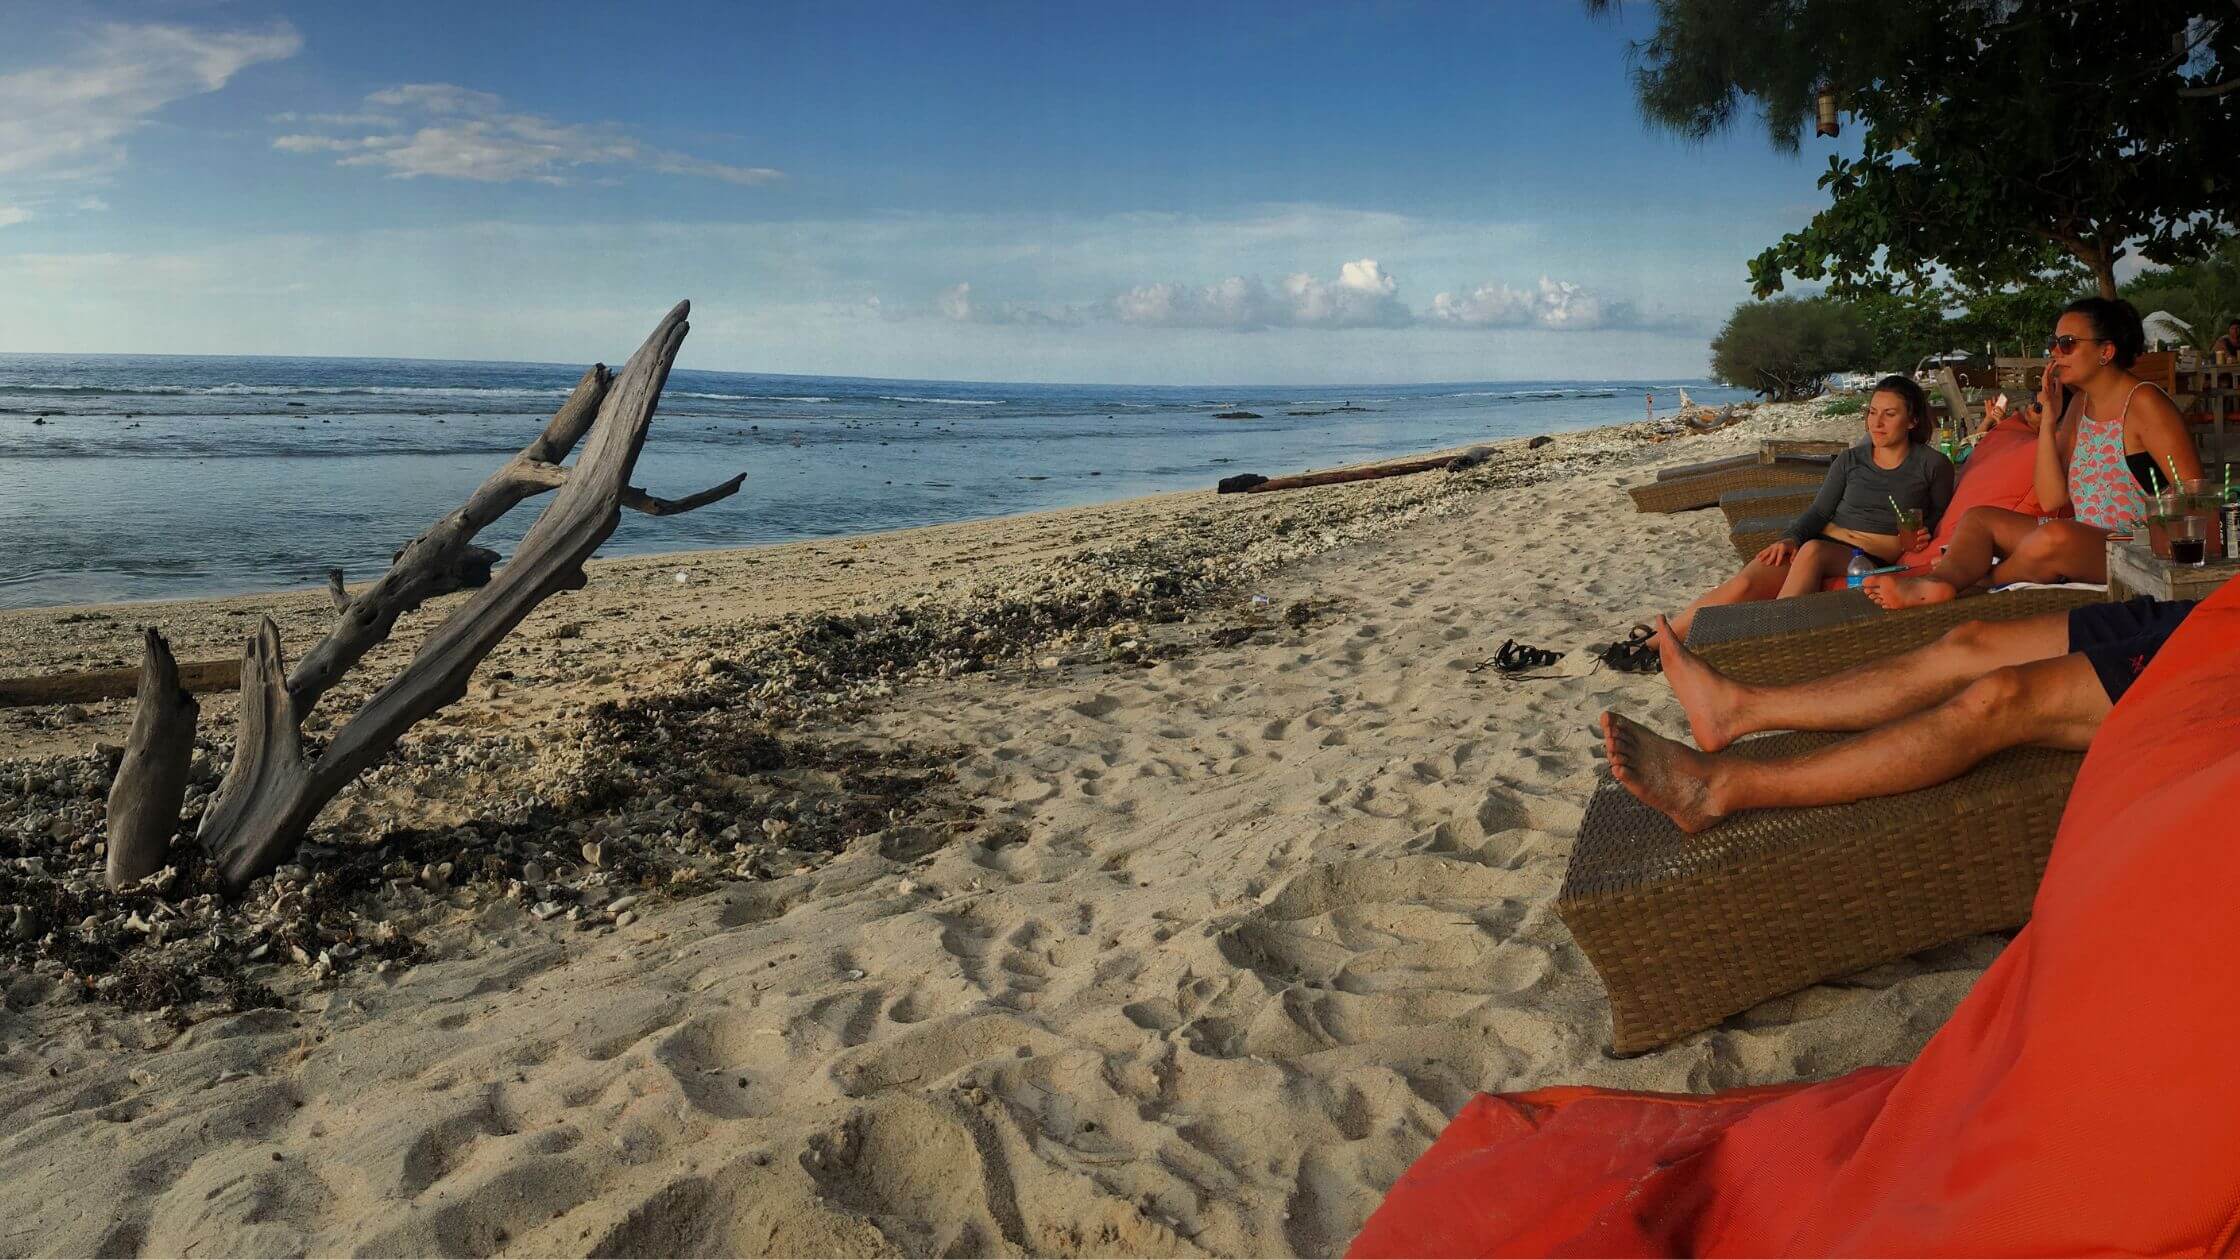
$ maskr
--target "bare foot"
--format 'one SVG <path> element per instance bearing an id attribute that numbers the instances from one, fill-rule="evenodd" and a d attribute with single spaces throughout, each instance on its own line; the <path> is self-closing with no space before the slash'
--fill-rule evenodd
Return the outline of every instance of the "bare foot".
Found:
<path id="1" fill-rule="evenodd" d="M 1666 815 L 1682 831 L 1693 835 L 1717 823 L 1724 815 L 1712 802 L 1709 782 L 1716 758 L 1663 737 L 1613 712 L 1603 713 L 1603 727 L 1606 749 L 1615 779 L 1640 801 Z"/>
<path id="2" fill-rule="evenodd" d="M 1957 597 L 1957 589 L 1948 582 L 1932 577 L 1906 577 L 1895 575 L 1879 575 L 1866 578 L 1862 585 L 1868 597 L 1883 608 L 1892 610 L 1947 602 Z"/>
<path id="3" fill-rule="evenodd" d="M 1688 715 L 1691 734 L 1700 750 L 1717 753 L 1746 731 L 1737 728 L 1733 720 L 1740 688 L 1686 648 L 1681 638 L 1661 614 L 1656 620 L 1656 643 L 1666 680 Z"/>

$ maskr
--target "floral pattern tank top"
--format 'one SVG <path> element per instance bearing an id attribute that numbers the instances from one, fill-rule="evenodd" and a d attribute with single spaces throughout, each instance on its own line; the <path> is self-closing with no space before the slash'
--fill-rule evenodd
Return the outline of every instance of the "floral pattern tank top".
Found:
<path id="1" fill-rule="evenodd" d="M 2147 498 L 2125 459 L 2123 433 L 2130 401 L 2128 394 L 2122 412 L 2114 419 L 2102 420 L 2081 414 L 2068 475 L 2070 497 L 2076 522 L 2108 531 L 2129 530 L 2147 516 Z"/>

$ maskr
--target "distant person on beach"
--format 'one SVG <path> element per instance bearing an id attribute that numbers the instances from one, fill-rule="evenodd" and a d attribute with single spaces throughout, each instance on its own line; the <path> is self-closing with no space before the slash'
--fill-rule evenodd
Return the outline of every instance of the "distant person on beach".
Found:
<path id="1" fill-rule="evenodd" d="M 2200 462 L 2172 400 L 2128 371 L 2146 344 L 2137 309 L 2122 300 L 2093 297 L 2070 303 L 2058 320 L 2036 406 L 2040 415 L 2036 494 L 2047 515 L 2035 517 L 1986 506 L 1968 511 L 1945 554 L 1922 576 L 1886 575 L 1866 579 L 1867 595 L 1887 609 L 1947 601 L 1978 582 L 2106 582 L 2105 544 L 2109 534 L 2133 529 L 2146 517 L 2151 490 L 2203 475 Z M 2082 407 L 2072 424 L 2066 419 L 2073 400 Z M 2066 510 L 2074 519 L 2057 519 Z"/>
<path id="2" fill-rule="evenodd" d="M 2160 601 L 2142 597 L 2009 621 L 1964 623 L 1926 647 L 1863 664 L 1824 678 L 1784 686 L 1755 686 L 1727 677 L 1687 649 L 1675 627 L 1659 617 L 1655 640 L 1665 677 L 1686 712 L 1695 748 L 1666 738 L 1615 712 L 1604 712 L 1601 723 L 1613 776 L 1636 798 L 1665 814 L 1686 833 L 1700 832 L 1741 809 L 1839 804 L 1929 787 L 1956 777 L 1997 752 L 2024 745 L 2083 750 L 2115 703 L 2193 608 L 2195 601 Z M 1722 751 L 1743 735 L 1776 730 L 1859 732 L 1857 736 L 1799 756 L 1759 759 L 1727 755 Z"/>
<path id="3" fill-rule="evenodd" d="M 1929 442 L 1933 425 L 1922 386 L 1904 376 L 1891 374 L 1877 383 L 1864 410 L 1865 440 L 1835 457 L 1817 497 L 1781 539 L 1763 549 L 1735 576 L 1697 599 L 1671 620 L 1683 638 L 1700 608 L 1816 593 L 1828 579 L 1842 576 L 1855 548 L 1884 564 L 1895 561 L 1919 540 L 1899 533 L 1893 506 L 1921 511 L 1924 531 L 1933 531 L 1953 494 L 1954 472 L 1951 462 Z"/>

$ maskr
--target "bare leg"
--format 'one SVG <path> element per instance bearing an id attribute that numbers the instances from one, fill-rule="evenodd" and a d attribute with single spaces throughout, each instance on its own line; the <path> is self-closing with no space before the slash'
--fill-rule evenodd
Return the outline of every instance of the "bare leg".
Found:
<path id="1" fill-rule="evenodd" d="M 1604 713 L 1605 741 L 1614 777 L 1638 799 L 1666 814 L 1680 829 L 1694 834 L 1743 809 L 1839 804 L 1914 790 L 1950 780 L 1998 751 L 2026 744 L 2083 750 L 2112 706 L 2093 668 L 2081 654 L 2067 655 L 1990 672 L 1938 705 L 1802 756 L 1761 761 L 1725 753 L 1703 753 L 1665 738 L 1615 713 Z"/>
<path id="2" fill-rule="evenodd" d="M 2071 521 L 2051 521 L 2030 532 L 1990 573 L 1996 582 L 2106 581 L 2106 531 Z"/>
<path id="3" fill-rule="evenodd" d="M 1792 563 L 1779 593 L 1778 598 L 1789 598 L 1817 592 L 1826 578 L 1840 571 L 1840 566 L 1848 561 L 1849 548 L 1824 539 L 1814 539 L 1803 544 Z"/>
<path id="4" fill-rule="evenodd" d="M 2060 656 L 2068 652 L 2068 612 L 2057 612 L 2009 621 L 1963 623 L 1922 648 L 1873 660 L 1829 676 L 1783 686 L 1756 686 L 1725 677 L 1691 650 L 1660 620 L 1656 639 L 1665 677 L 1688 716 L 1691 733 L 1700 749 L 1715 753 L 1744 735 L 1771 730 L 1861 731 L 1940 703 L 1992 670 Z"/>
<path id="5" fill-rule="evenodd" d="M 2011 555 L 2038 526 L 2036 518 L 2001 509 L 1978 507 L 1966 512 L 1944 556 L 1921 578 L 1886 575 L 1868 579 L 1864 587 L 1869 597 L 1885 608 L 1901 608 L 1948 601 L 1989 574 L 1998 555 Z"/>
<path id="6" fill-rule="evenodd" d="M 1704 607 L 1719 606 L 1774 598 L 1778 594 L 1791 566 L 1768 566 L 1753 559 L 1735 576 L 1700 597 L 1671 619 L 1675 628 L 1684 638 L 1697 611 Z"/>

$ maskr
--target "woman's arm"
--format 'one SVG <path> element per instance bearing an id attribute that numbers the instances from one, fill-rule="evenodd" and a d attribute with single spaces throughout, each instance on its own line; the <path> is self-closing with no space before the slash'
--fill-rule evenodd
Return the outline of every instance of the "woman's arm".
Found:
<path id="1" fill-rule="evenodd" d="M 1827 527 L 1842 499 L 1857 448 L 1853 447 L 1841 452 L 1832 460 L 1822 486 L 1814 500 L 1792 524 L 1783 538 L 1798 547 L 1818 536 Z"/>
<path id="2" fill-rule="evenodd" d="M 2159 389 L 2139 390 L 2128 415 L 2126 422 L 2139 439 L 2141 447 L 2153 456 L 2158 470 L 2167 475 L 2173 470 L 2180 479 L 2200 478 L 2204 475 L 2199 459 L 2182 418 L 2169 398 Z"/>
<path id="3" fill-rule="evenodd" d="M 2037 447 L 2034 474 L 2034 490 L 2042 511 L 2048 514 L 2058 514 L 2070 506 L 2064 455 L 2059 438 L 2064 426 L 2069 392 L 2059 386 L 2049 371 L 2042 382 L 2038 397 Z"/>

